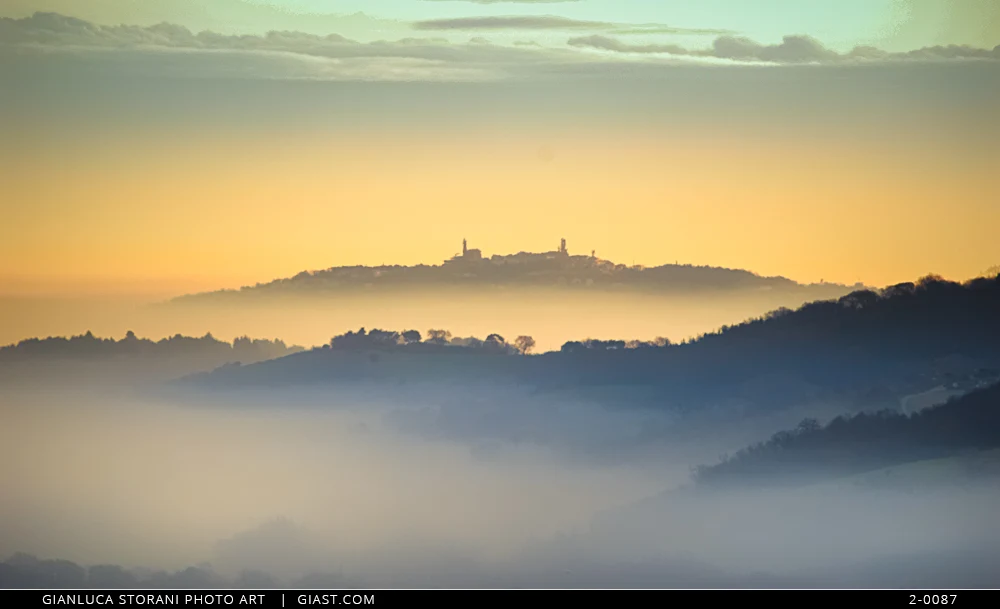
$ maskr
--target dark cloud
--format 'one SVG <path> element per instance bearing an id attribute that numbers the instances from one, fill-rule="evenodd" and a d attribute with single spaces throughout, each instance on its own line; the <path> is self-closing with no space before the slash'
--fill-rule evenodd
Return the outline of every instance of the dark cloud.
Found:
<path id="1" fill-rule="evenodd" d="M 619 53 L 652 54 L 665 54 L 678 56 L 699 57 L 744 61 L 797 64 L 810 63 L 832 63 L 865 60 L 893 60 L 1000 59 L 1000 45 L 990 50 L 961 45 L 927 47 L 903 53 L 892 53 L 868 46 L 860 46 L 847 53 L 842 54 L 828 48 L 812 37 L 799 35 L 785 36 L 780 44 L 765 45 L 744 37 L 722 36 L 715 39 L 710 47 L 705 49 L 692 49 L 673 44 L 630 44 L 609 36 L 594 35 L 571 38 L 568 42 L 569 46 L 591 48 Z"/>
<path id="2" fill-rule="evenodd" d="M 833 60 L 839 57 L 837 53 L 826 48 L 819 41 L 807 36 L 785 36 L 780 44 L 772 45 L 763 45 L 747 38 L 739 37 L 724 36 L 716 39 L 713 43 L 710 55 L 718 58 L 738 60 L 752 60 L 785 63 L 804 63 Z"/>

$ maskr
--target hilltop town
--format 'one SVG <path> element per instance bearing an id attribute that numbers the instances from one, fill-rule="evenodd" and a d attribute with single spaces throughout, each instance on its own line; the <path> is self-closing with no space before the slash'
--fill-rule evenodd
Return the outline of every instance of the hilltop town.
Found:
<path id="1" fill-rule="evenodd" d="M 469 249 L 467 240 L 463 239 L 461 253 L 444 262 L 448 265 L 482 262 L 488 262 L 494 264 L 527 264 L 548 261 L 555 261 L 564 264 L 575 262 L 585 262 L 592 266 L 602 265 L 612 267 L 625 265 L 615 265 L 610 262 L 597 259 L 596 251 L 592 251 L 590 256 L 570 256 L 565 237 L 560 242 L 559 248 L 554 251 L 539 253 L 522 252 L 508 255 L 495 254 L 485 259 L 480 249 Z"/>
<path id="2" fill-rule="evenodd" d="M 415 265 L 345 266 L 298 273 L 294 276 L 232 290 L 227 290 L 184 296 L 181 300 L 235 294 L 297 293 L 303 294 L 360 289 L 388 288 L 411 289 L 451 286 L 491 286 L 553 287 L 670 292 L 690 292 L 744 290 L 800 293 L 807 299 L 835 298 L 862 287 L 827 283 L 800 284 L 784 277 L 765 277 L 745 270 L 685 264 L 670 264 L 651 267 L 621 264 L 598 258 L 594 250 L 588 255 L 571 255 L 565 239 L 561 239 L 558 248 L 552 251 L 485 255 L 479 248 L 470 248 L 467 240 L 463 240 L 461 252 L 437 265 Z"/>

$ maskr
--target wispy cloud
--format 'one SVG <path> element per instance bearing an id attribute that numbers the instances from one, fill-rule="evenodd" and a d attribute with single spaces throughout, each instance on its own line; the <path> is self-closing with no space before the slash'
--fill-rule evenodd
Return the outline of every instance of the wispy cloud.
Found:
<path id="1" fill-rule="evenodd" d="M 736 33 L 732 30 L 715 28 L 687 28 L 677 27 L 653 23 L 655 24 L 615 25 L 609 29 L 616 35 L 655 35 L 659 34 L 672 35 L 730 35 Z"/>
<path id="2" fill-rule="evenodd" d="M 450 30 L 586 30 L 610 32 L 619 35 L 642 34 L 682 34 L 715 35 L 733 33 L 728 30 L 700 28 L 684 28 L 655 23 L 637 24 L 627 24 L 602 21 L 579 20 L 559 16 L 547 15 L 536 16 L 528 15 L 516 15 L 512 16 L 487 16 L 438 19 L 413 22 L 414 29 L 439 31 Z"/>
<path id="3" fill-rule="evenodd" d="M 501 4 L 505 3 L 516 4 L 548 4 L 574 2 L 578 2 L 582 0 L 421 0 L 423 1 L 446 2 L 463 2 L 486 5 L 493 4 Z"/>
<path id="4" fill-rule="evenodd" d="M 243 76 L 253 76 L 255 68 L 264 67 L 267 74 L 273 74 L 276 62 L 285 65 L 296 61 L 303 64 L 288 72 L 296 77 L 311 73 L 319 78 L 380 79 L 396 80 L 479 79 L 502 77 L 510 69 L 542 61 L 585 60 L 578 52 L 568 50 L 499 46 L 479 38 L 464 44 L 429 38 L 406 38 L 394 41 L 359 42 L 336 34 L 322 36 L 292 31 L 274 31 L 264 35 L 226 35 L 208 31 L 195 33 L 182 26 L 165 23 L 147 27 L 126 25 L 105 26 L 53 13 L 38 13 L 23 19 L 0 18 L 0 50 L 7 48 L 62 50 L 76 53 L 90 51 L 114 51 L 121 55 L 153 57 L 164 52 L 202 53 L 216 65 L 223 61 L 230 67 L 242 55 L 247 65 L 235 71 Z M 202 68 L 192 62 L 183 64 L 196 76 Z M 104 61 L 123 61 L 104 53 Z"/>
<path id="5" fill-rule="evenodd" d="M 839 53 L 826 47 L 816 39 L 808 36 L 794 35 L 785 36 L 781 43 L 769 45 L 760 43 L 744 37 L 724 36 L 717 37 L 709 48 L 693 49 L 674 44 L 630 44 L 616 38 L 600 35 L 571 38 L 568 43 L 571 47 L 590 48 L 622 54 L 660 54 L 693 57 L 705 57 L 738 61 L 800 64 L 805 63 L 830 63 L 872 60 L 930 60 L 953 59 L 1000 59 L 1000 45 L 990 50 L 962 45 L 937 46 L 927 47 L 911 51 L 892 53 L 868 46 L 860 46 L 847 53 Z"/>
<path id="6" fill-rule="evenodd" d="M 631 44 L 615 37 L 597 34 L 570 38 L 567 47 L 553 48 L 522 40 L 511 45 L 496 44 L 477 36 L 463 43 L 436 38 L 406 38 L 390 41 L 361 42 L 336 34 L 318 35 L 294 31 L 273 31 L 263 35 L 227 35 L 209 31 L 194 32 L 182 26 L 165 23 L 146 27 L 129 25 L 105 26 L 53 13 L 39 13 L 23 19 L 0 18 L 0 59 L 13 61 L 31 51 L 70 54 L 98 62 L 110 70 L 171 74 L 186 77 L 233 75 L 240 78 L 420 81 L 472 81 L 595 74 L 624 73 L 628 68 L 654 70 L 664 63 L 680 63 L 688 59 L 709 58 L 734 62 L 766 62 L 788 64 L 909 61 L 936 61 L 970 59 L 1000 59 L 1000 46 L 991 50 L 963 46 L 929 47 L 903 53 L 891 53 L 870 47 L 859 47 L 841 54 L 806 36 L 787 36 L 781 43 L 768 45 L 735 36 L 720 36 L 704 48 L 654 43 Z M 574 24 L 595 24 L 570 20 Z M 587 52 L 595 48 L 603 53 Z"/>
<path id="7" fill-rule="evenodd" d="M 569 46 L 591 48 L 622 53 L 662 53 L 676 55 L 687 55 L 693 53 L 682 46 L 673 44 L 630 44 L 611 37 L 600 35 L 571 38 L 568 42 Z"/>
<path id="8" fill-rule="evenodd" d="M 491 16 L 454 18 L 419 21 L 412 24 L 416 30 L 503 30 L 507 29 L 522 30 L 531 29 L 535 30 L 596 29 L 607 29 L 613 25 L 606 22 L 578 20 L 556 16 Z"/>

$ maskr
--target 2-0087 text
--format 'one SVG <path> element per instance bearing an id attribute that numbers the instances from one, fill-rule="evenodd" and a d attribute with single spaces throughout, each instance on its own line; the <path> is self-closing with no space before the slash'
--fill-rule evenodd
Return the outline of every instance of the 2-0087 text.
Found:
<path id="1" fill-rule="evenodd" d="M 952 605 L 956 603 L 957 598 L 957 594 L 930 594 L 920 595 L 910 594 L 910 604 L 937 605 Z"/>

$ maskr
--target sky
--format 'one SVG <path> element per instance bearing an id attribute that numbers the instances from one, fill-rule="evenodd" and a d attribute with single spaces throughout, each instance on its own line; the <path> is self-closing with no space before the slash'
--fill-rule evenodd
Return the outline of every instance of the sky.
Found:
<path id="1" fill-rule="evenodd" d="M 262 1 L 237 0 L 8 0 L 0 6 L 0 248 L 0 294 L 185 292 L 245 285 L 337 265 L 437 263 L 459 251 L 463 237 L 486 254 L 552 250 L 564 236 L 571 250 L 629 264 L 693 263 L 733 267 L 800 280 L 886 285 L 933 273 L 964 280 L 1000 262 L 994 228 L 1000 224 L 996 104 L 1000 91 L 1000 4 L 987 0 L 776 0 L 495 2 L 486 0 Z"/>

